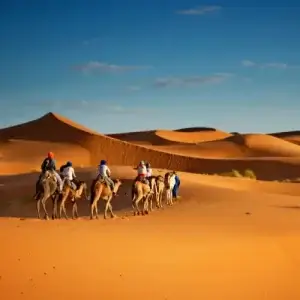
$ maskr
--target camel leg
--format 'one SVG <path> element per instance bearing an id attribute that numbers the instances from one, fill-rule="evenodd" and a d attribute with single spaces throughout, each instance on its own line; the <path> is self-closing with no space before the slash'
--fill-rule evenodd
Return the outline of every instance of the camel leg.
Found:
<path id="1" fill-rule="evenodd" d="M 143 208 L 143 215 L 145 214 L 149 214 L 149 199 L 151 196 L 151 194 L 149 194 L 144 197 Z"/>
<path id="2" fill-rule="evenodd" d="M 163 192 L 161 191 L 159 195 L 159 202 L 160 208 L 163 208 Z"/>
<path id="3" fill-rule="evenodd" d="M 66 203 L 64 201 L 62 204 L 63 212 L 66 220 L 67 218 L 68 220 L 68 216 L 66 210 L 66 205 L 65 207 Z"/>
<path id="4" fill-rule="evenodd" d="M 140 210 L 139 205 L 140 202 L 143 201 L 143 197 L 144 198 L 142 195 L 138 197 L 135 202 L 136 206 L 137 212 L 138 215 L 142 214 L 142 215 L 144 214 L 143 210 Z"/>
<path id="5" fill-rule="evenodd" d="M 161 192 L 158 192 L 156 201 L 156 205 L 158 209 L 161 207 L 160 193 Z"/>
<path id="6" fill-rule="evenodd" d="M 98 200 L 96 200 L 95 203 L 95 211 L 96 219 L 99 219 L 98 208 Z"/>
<path id="7" fill-rule="evenodd" d="M 132 204 L 133 212 L 134 216 L 135 216 L 137 212 L 136 209 L 136 203 L 135 198 L 136 200 L 136 196 L 135 193 L 132 199 Z"/>
<path id="8" fill-rule="evenodd" d="M 95 209 L 94 202 L 90 204 L 90 219 L 92 220 L 94 216 L 94 209 L 95 211 L 94 207 Z"/>
<path id="9" fill-rule="evenodd" d="M 115 218 L 116 216 L 113 212 L 111 203 L 109 201 L 109 209 L 111 216 L 111 218 Z"/>
<path id="10" fill-rule="evenodd" d="M 41 201 L 39 198 L 37 201 L 37 209 L 38 219 L 41 219 L 40 212 L 40 207 Z"/>
<path id="11" fill-rule="evenodd" d="M 56 195 L 53 195 L 52 197 L 53 205 L 52 217 L 53 221 L 55 219 L 57 219 L 57 204 L 58 200 Z"/>
<path id="12" fill-rule="evenodd" d="M 77 202 L 75 201 L 73 201 L 72 204 L 72 218 L 75 219 L 79 217 L 78 214 L 77 206 Z"/>
<path id="13" fill-rule="evenodd" d="M 43 209 L 45 214 L 44 218 L 47 220 L 49 219 L 49 218 L 46 208 L 46 201 L 48 198 L 47 196 L 47 198 L 44 196 L 41 201 Z"/>
<path id="14" fill-rule="evenodd" d="M 105 206 L 104 215 L 104 219 L 107 219 L 107 213 L 109 204 L 109 200 L 105 200 Z"/>
<path id="15" fill-rule="evenodd" d="M 140 215 L 141 213 L 140 209 L 139 208 L 139 202 L 143 199 L 143 195 L 139 195 L 135 201 L 134 202 L 135 208 L 137 212 L 137 215 Z"/>
<path id="16" fill-rule="evenodd" d="M 76 201 L 75 204 L 75 214 L 76 218 L 79 218 L 78 210 L 78 206 Z"/>
<path id="17" fill-rule="evenodd" d="M 172 207 L 173 203 L 173 197 L 172 190 L 171 188 L 169 194 L 170 200 L 170 204 Z"/>
<path id="18" fill-rule="evenodd" d="M 150 209 L 151 213 L 153 210 L 153 201 L 154 195 L 153 193 L 150 197 L 149 201 Z"/>

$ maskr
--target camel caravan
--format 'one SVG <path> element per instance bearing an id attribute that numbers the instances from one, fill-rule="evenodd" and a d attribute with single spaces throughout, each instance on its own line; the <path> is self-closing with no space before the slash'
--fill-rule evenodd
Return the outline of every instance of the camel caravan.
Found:
<path id="1" fill-rule="evenodd" d="M 34 198 L 37 204 L 37 210 L 38 218 L 41 219 L 41 206 L 44 213 L 44 218 L 49 220 L 49 216 L 46 207 L 47 200 L 51 199 L 53 204 L 52 215 L 52 219 L 62 218 L 64 216 L 67 220 L 66 204 L 70 203 L 72 206 L 72 218 L 75 219 L 79 217 L 77 203 L 83 199 L 88 202 L 90 210 L 90 219 L 99 218 L 98 209 L 98 204 L 99 200 L 104 201 L 105 206 L 104 213 L 104 218 L 107 219 L 109 214 L 111 218 L 115 218 L 111 202 L 115 196 L 118 196 L 118 191 L 123 182 L 119 179 L 111 180 L 111 172 L 105 160 L 101 160 L 98 169 L 97 177 L 93 181 L 88 192 L 88 188 L 86 183 L 77 179 L 71 162 L 68 162 L 60 168 L 60 174 L 57 173 L 53 154 L 51 151 L 41 165 L 42 172 L 36 183 L 36 191 Z M 153 202 L 158 210 L 163 208 L 163 200 L 165 199 L 168 206 L 173 206 L 173 199 L 178 198 L 177 194 L 180 183 L 179 177 L 175 171 L 171 172 L 167 172 L 164 176 L 160 175 L 156 176 L 152 175 L 152 170 L 149 163 L 141 161 L 137 169 L 138 173 L 132 184 L 131 191 L 132 206 L 134 215 L 146 215 L 153 211 Z"/>

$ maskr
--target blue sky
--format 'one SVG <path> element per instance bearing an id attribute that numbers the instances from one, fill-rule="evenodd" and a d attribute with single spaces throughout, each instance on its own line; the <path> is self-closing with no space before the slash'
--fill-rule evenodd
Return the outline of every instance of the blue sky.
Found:
<path id="1" fill-rule="evenodd" d="M 96 130 L 106 133 L 159 128 L 176 128 L 192 126 L 210 126 L 230 131 L 253 132 L 268 132 L 300 129 L 300 5 L 295 1 L 248 1 L 226 0 L 220 1 L 168 0 L 112 0 L 102 1 L 74 0 L 70 1 L 56 0 L 2 0 L 0 4 L 0 103 L 0 127 L 7 126 L 36 118 L 50 111 L 54 111 Z"/>

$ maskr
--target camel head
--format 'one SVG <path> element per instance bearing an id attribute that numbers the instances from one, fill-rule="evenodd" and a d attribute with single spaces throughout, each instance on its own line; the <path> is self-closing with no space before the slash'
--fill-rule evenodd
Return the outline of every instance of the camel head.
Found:
<path id="1" fill-rule="evenodd" d="M 114 182 L 114 191 L 112 191 L 116 193 L 122 184 L 122 181 L 119 179 L 115 179 Z"/>

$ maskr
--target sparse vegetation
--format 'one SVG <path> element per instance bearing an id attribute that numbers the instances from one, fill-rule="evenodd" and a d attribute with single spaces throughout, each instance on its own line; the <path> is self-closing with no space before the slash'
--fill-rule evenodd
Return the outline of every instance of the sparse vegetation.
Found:
<path id="1" fill-rule="evenodd" d="M 244 173 L 244 177 L 245 177 L 256 180 L 257 179 L 255 173 L 250 169 L 246 169 Z"/>
<path id="2" fill-rule="evenodd" d="M 243 173 L 235 169 L 234 168 L 231 172 L 227 172 L 219 174 L 215 174 L 217 175 L 230 177 L 243 178 L 247 178 L 256 180 L 257 179 L 255 174 L 252 170 L 248 169 L 246 169 Z"/>

